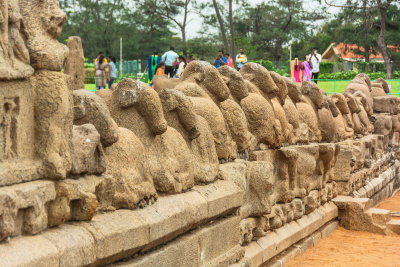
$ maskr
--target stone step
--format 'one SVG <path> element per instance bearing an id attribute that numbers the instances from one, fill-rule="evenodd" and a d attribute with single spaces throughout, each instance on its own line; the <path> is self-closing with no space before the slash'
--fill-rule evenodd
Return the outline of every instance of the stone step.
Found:
<path id="1" fill-rule="evenodd" d="M 341 210 L 346 208 L 346 203 L 358 203 L 363 209 L 365 211 L 371 208 L 372 207 L 372 203 L 370 199 L 368 198 L 354 198 L 350 196 L 346 196 L 340 195 L 338 196 L 332 200 L 337 207 Z"/>
<path id="2" fill-rule="evenodd" d="M 311 213 L 304 216 L 300 219 L 289 223 L 280 228 L 270 232 L 256 241 L 254 241 L 245 246 L 245 255 L 243 262 L 250 266 L 260 266 L 267 263 L 269 261 L 274 257 L 287 249 L 304 238 L 313 234 L 314 233 L 318 233 L 319 238 L 314 238 L 314 241 L 329 235 L 330 231 L 336 227 L 338 223 L 333 223 L 334 228 L 328 223 L 337 218 L 338 214 L 338 209 L 332 202 L 328 202 Z M 298 244 L 302 247 L 307 247 L 307 244 Z M 300 250 L 297 247 L 296 250 Z"/>
<path id="3" fill-rule="evenodd" d="M 130 256 L 138 252 L 147 251 L 161 244 L 166 243 L 187 232 L 225 215 L 234 214 L 243 202 L 243 192 L 232 182 L 218 180 L 212 184 L 194 187 L 191 191 L 181 194 L 162 196 L 152 205 L 142 209 L 130 210 L 119 210 L 95 215 L 91 221 L 68 223 L 45 231 L 35 236 L 22 236 L 13 238 L 8 242 L 0 243 L 0 266 L 94 266 L 105 265 Z M 209 256 L 210 262 L 214 260 L 225 261 L 222 259 Z M 229 224 L 224 227 L 233 227 Z M 238 237 L 235 243 L 239 243 Z"/>
<path id="4" fill-rule="evenodd" d="M 367 210 L 366 213 L 371 215 L 374 223 L 381 225 L 384 225 L 391 220 L 391 215 L 389 210 L 383 209 L 373 208 L 371 208 Z"/>
<path id="5" fill-rule="evenodd" d="M 394 219 L 390 220 L 387 224 L 388 228 L 395 233 L 400 235 L 400 220 L 396 219 Z"/>

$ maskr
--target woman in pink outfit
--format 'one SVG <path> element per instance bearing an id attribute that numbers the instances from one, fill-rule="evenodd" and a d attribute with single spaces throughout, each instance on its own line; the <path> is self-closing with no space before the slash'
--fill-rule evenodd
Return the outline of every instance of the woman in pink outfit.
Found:
<path id="1" fill-rule="evenodd" d="M 303 81 L 311 81 L 312 75 L 312 65 L 307 55 L 305 56 L 305 60 L 302 64 L 302 67 L 301 67 L 303 71 Z"/>
<path id="2" fill-rule="evenodd" d="M 295 57 L 293 61 L 291 63 L 291 76 L 289 77 L 294 77 L 296 81 L 296 82 L 301 83 L 302 81 L 302 70 L 301 65 L 302 67 L 302 62 L 299 60 L 297 55 L 295 55 Z"/>

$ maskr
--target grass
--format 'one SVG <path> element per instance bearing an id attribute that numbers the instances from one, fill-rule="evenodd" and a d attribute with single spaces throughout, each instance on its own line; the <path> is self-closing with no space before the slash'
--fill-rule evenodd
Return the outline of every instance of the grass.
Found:
<path id="1" fill-rule="evenodd" d="M 327 81 L 319 81 L 318 84 L 321 88 L 327 92 L 327 94 L 331 94 L 335 92 L 342 93 L 345 89 L 347 85 L 350 81 L 345 81 L 339 80 L 341 81 L 334 81 L 331 80 Z M 387 80 L 388 84 L 391 85 L 391 94 L 400 96 L 400 80 Z"/>
<path id="2" fill-rule="evenodd" d="M 350 81 L 346 81 L 340 80 L 336 81 L 330 80 L 328 81 L 319 81 L 318 84 L 321 88 L 327 92 L 327 94 L 331 94 L 335 92 L 342 93 L 345 89 L 347 85 Z M 389 79 L 388 84 L 390 84 L 392 88 L 391 90 L 391 94 L 395 95 L 400 96 L 400 80 L 390 80 Z M 95 91 L 95 84 L 85 84 L 85 88 L 86 90 Z"/>

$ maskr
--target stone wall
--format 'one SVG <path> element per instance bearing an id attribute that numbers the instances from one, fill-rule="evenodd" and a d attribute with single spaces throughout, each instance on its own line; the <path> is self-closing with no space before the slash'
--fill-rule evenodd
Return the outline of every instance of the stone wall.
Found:
<path id="1" fill-rule="evenodd" d="M 254 266 L 273 263 L 279 254 L 297 247 L 306 248 L 328 234 L 337 225 L 338 209 L 331 201 L 338 195 L 374 197 L 379 200 L 398 185 L 399 99 L 385 94 L 387 83 L 381 79 L 373 82 L 364 74 L 360 74 L 347 85 L 345 93 L 328 96 L 315 83 L 305 82 L 299 84 L 253 63 L 246 64 L 239 72 L 226 66 L 216 69 L 207 62 L 191 61 L 180 79 L 155 78 L 152 87 L 132 79 L 124 79 L 112 90 L 101 90 L 95 93 L 80 90 L 83 61 L 66 62 L 69 70 L 62 74 L 69 49 L 56 41 L 66 17 L 55 0 L 48 1 L 0 0 L 0 10 L 5 17 L 18 13 L 19 21 L 9 16 L 9 24 L 2 24 L 1 33 L 12 31 L 11 39 L 1 39 L 7 43 L 7 51 L 0 50 L 0 55 L 11 68 L 0 70 L 0 266 L 98 266 L 112 263 L 124 266 L 157 266 L 161 262 L 165 266 L 225 266 L 237 263 Z M 77 38 L 70 38 L 70 53 L 82 56 Z M 24 39 L 18 37 L 20 23 L 24 25 Z"/>

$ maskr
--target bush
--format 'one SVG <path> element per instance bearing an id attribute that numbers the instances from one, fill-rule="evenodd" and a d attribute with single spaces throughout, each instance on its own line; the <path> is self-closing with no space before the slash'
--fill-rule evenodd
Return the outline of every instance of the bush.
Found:
<path id="1" fill-rule="evenodd" d="M 331 73 L 333 69 L 333 65 L 336 63 L 332 62 L 321 62 L 320 65 L 320 73 L 323 74 L 327 73 Z"/>
<path id="2" fill-rule="evenodd" d="M 93 84 L 95 83 L 94 72 L 94 68 L 85 68 L 85 84 Z"/>
<path id="3" fill-rule="evenodd" d="M 84 66 L 85 70 L 87 68 L 94 68 L 94 63 L 89 63 L 85 62 Z"/>

